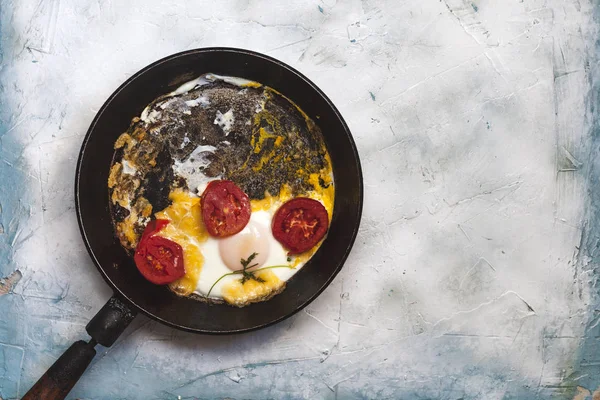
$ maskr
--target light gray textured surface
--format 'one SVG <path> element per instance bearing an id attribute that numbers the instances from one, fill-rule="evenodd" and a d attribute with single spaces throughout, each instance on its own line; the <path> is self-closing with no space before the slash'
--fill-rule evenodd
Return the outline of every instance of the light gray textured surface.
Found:
<path id="1" fill-rule="evenodd" d="M 2 99 L 0 224 L 0 278 L 19 270 L 0 289 L 0 399 L 20 397 L 72 341 L 85 337 L 84 325 L 111 294 L 92 264 L 80 239 L 73 208 L 73 179 L 77 154 L 83 137 L 98 108 L 121 82 L 152 61 L 178 51 L 205 46 L 234 46 L 265 52 L 300 70 L 325 91 L 347 120 L 362 158 L 366 191 L 363 221 L 355 248 L 341 274 L 315 302 L 295 317 L 263 331 L 236 337 L 204 337 L 178 332 L 139 317 L 115 346 L 101 353 L 71 396 L 86 399 L 268 398 L 311 399 L 396 398 L 479 399 L 571 397 L 590 398 L 596 387 L 575 388 L 586 375 L 578 372 L 579 352 L 596 324 L 590 258 L 580 257 L 579 248 L 586 221 L 586 161 L 594 156 L 591 139 L 593 112 L 590 98 L 596 31 L 593 2 L 582 0 L 455 0 L 274 2 L 250 0 L 167 2 L 152 0 L 130 2 L 55 0 L 0 2 L 2 50 Z"/>

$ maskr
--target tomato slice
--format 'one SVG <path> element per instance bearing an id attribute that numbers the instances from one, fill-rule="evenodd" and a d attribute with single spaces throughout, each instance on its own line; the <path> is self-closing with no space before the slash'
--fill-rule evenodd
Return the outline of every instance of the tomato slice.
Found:
<path id="1" fill-rule="evenodd" d="M 182 247 L 174 241 L 154 235 L 170 222 L 167 220 L 154 220 L 149 222 L 144 231 L 135 252 L 134 260 L 139 271 L 146 279 L 155 284 L 162 285 L 170 283 L 184 276 L 185 272 Z"/>
<path id="2" fill-rule="evenodd" d="M 157 219 L 151 221 L 147 224 L 140 240 L 140 243 L 146 239 L 147 239 L 155 234 L 160 231 L 164 227 L 169 224 L 170 221 L 165 219 Z"/>
<path id="3" fill-rule="evenodd" d="M 289 250 L 288 254 L 297 254 L 305 252 L 315 246 L 325 235 L 329 226 L 329 220 L 327 212 L 324 206 L 318 201 L 308 198 L 295 198 L 283 204 L 278 210 L 273 218 L 272 227 L 273 236 L 285 247 Z"/>
<path id="4" fill-rule="evenodd" d="M 246 226 L 250 219 L 251 208 L 248 196 L 236 185 L 232 181 L 224 180 L 217 180 L 209 183 L 202 196 L 201 207 L 202 205 L 202 217 L 208 233 L 214 237 L 223 237 L 230 236 L 239 232 Z"/>

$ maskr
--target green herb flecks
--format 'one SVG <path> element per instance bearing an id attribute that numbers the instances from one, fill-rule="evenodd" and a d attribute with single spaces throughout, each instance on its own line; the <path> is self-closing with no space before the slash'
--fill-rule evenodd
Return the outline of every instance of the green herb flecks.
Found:
<path id="1" fill-rule="evenodd" d="M 243 268 L 242 271 L 243 278 L 240 280 L 243 285 L 246 282 L 251 279 L 261 283 L 265 282 L 263 279 L 254 275 L 254 272 L 248 270 L 258 265 L 258 264 L 249 265 L 255 258 L 259 253 L 254 252 L 245 260 L 241 258 L 240 262 Z"/>
<path id="2" fill-rule="evenodd" d="M 259 268 L 253 271 L 248 271 L 248 269 L 253 267 L 259 264 L 250 265 L 258 253 L 254 253 L 245 260 L 241 258 L 240 262 L 243 268 L 223 275 L 216 280 L 210 288 L 206 296 L 209 297 L 213 289 L 216 285 L 220 281 L 227 276 L 242 274 L 242 278 L 239 280 L 243 284 L 251 279 L 261 283 L 266 282 L 262 278 L 255 276 L 255 273 L 266 270 L 271 269 L 278 268 L 282 268 L 295 269 L 295 266 L 285 265 L 278 265 Z"/>

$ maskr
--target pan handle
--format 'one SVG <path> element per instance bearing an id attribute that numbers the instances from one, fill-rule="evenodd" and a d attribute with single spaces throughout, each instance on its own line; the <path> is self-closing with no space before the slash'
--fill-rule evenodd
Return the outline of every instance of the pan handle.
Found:
<path id="1" fill-rule="evenodd" d="M 64 399 L 69 392 L 81 376 L 96 354 L 94 348 L 95 344 L 92 340 L 89 344 L 84 341 L 77 341 L 68 349 L 63 354 L 48 370 L 25 395 L 21 400 L 36 400 L 40 399 L 55 400 Z"/>
<path id="2" fill-rule="evenodd" d="M 60 400 L 64 399 L 82 375 L 96 354 L 95 345 L 100 344 L 105 347 L 110 347 L 135 317 L 137 312 L 122 300 L 114 295 L 92 319 L 86 327 L 87 332 L 92 338 L 89 342 L 77 341 L 70 347 L 63 354 L 48 370 L 24 396 L 21 400 Z"/>

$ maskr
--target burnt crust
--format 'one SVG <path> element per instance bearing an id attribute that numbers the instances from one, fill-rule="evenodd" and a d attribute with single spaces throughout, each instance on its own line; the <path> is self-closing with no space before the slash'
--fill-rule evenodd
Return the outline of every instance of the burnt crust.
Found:
<path id="1" fill-rule="evenodd" d="M 173 172 L 173 162 L 184 162 L 194 157 L 193 151 L 200 146 L 212 146 L 215 151 L 203 153 L 205 164 L 199 163 L 198 170 L 208 177 L 232 180 L 253 199 L 262 199 L 268 194 L 277 195 L 284 184 L 288 186 L 294 195 L 312 190 L 309 175 L 320 172 L 329 163 L 320 130 L 294 103 L 274 90 L 264 86 L 243 88 L 218 80 L 180 95 L 159 97 L 149 105 L 140 118 L 134 118 L 128 130 L 117 140 L 111 168 L 116 168 L 109 179 L 110 211 L 119 241 L 128 250 L 133 250 L 150 216 L 170 205 L 169 194 L 174 188 L 180 187 L 195 191 L 184 179 Z M 235 118 L 228 133 L 215 122 L 215 115 L 226 114 L 230 109 Z M 134 170 L 126 173 L 125 163 Z M 128 234 L 126 230 L 129 224 L 133 224 Z"/>

